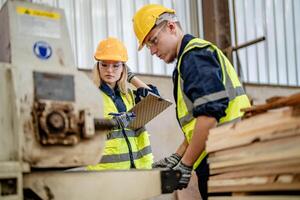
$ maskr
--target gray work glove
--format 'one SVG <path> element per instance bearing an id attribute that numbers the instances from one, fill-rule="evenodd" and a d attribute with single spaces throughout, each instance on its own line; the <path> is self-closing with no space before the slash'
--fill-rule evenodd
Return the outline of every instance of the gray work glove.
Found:
<path id="1" fill-rule="evenodd" d="M 127 82 L 130 83 L 132 78 L 136 75 L 131 69 L 128 65 L 126 65 L 127 69 Z"/>
<path id="2" fill-rule="evenodd" d="M 191 175 L 193 168 L 192 166 L 188 166 L 184 164 L 180 161 L 173 169 L 174 170 L 179 170 L 181 173 L 181 177 L 179 181 L 178 188 L 176 189 L 180 189 L 180 190 L 187 187 L 189 182 L 191 178 Z"/>
<path id="3" fill-rule="evenodd" d="M 109 115 L 113 115 L 112 121 L 113 120 L 115 122 L 116 126 L 116 128 L 124 129 L 125 128 L 129 125 L 130 122 L 134 120 L 136 116 L 135 115 L 133 112 L 122 112 L 120 113 L 109 113 Z"/>
<path id="4" fill-rule="evenodd" d="M 152 166 L 152 168 L 168 168 L 170 169 L 176 166 L 180 161 L 182 157 L 176 153 L 173 153 L 171 156 L 167 157 L 164 158 L 158 161 L 153 163 Z"/>

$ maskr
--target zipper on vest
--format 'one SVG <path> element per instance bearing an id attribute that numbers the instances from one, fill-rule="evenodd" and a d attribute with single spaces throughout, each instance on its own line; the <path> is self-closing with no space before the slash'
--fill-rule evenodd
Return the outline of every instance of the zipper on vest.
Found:
<path id="1" fill-rule="evenodd" d="M 131 145 L 127 136 L 124 128 L 122 128 L 122 132 L 123 134 L 128 147 L 130 160 L 130 168 L 134 168 L 135 169 L 136 167 L 134 163 L 133 155 Z"/>

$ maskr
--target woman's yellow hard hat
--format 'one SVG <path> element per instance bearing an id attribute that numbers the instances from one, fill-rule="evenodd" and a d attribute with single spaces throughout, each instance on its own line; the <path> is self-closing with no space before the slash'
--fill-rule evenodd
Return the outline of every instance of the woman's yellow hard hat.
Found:
<path id="1" fill-rule="evenodd" d="M 95 53 L 94 56 L 96 60 L 104 60 L 117 61 L 126 62 L 128 61 L 128 57 L 127 50 L 124 44 L 119 40 L 116 38 L 110 37 L 106 39 L 101 41 L 98 45 Z"/>

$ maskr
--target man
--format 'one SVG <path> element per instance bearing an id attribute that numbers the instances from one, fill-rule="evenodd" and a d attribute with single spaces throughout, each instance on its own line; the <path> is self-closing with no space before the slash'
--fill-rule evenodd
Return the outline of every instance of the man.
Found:
<path id="1" fill-rule="evenodd" d="M 174 91 L 174 96 L 176 104 L 176 112 L 178 121 L 185 136 L 184 140 L 175 153 L 168 157 L 154 163 L 152 167 L 165 167 L 182 171 L 179 189 L 186 188 L 190 180 L 192 170 L 195 169 L 198 179 L 199 190 L 203 199 L 207 199 L 207 183 L 209 172 L 207 162 L 207 157 L 205 151 L 205 143 L 210 129 L 214 128 L 218 125 L 238 120 L 244 115 L 239 109 L 250 106 L 249 101 L 238 79 L 236 72 L 228 60 L 218 48 L 207 41 L 196 38 L 191 35 L 184 35 L 174 10 L 166 8 L 160 5 L 153 4 L 149 4 L 137 11 L 133 18 L 134 31 L 139 43 L 139 51 L 145 45 L 149 48 L 152 55 L 156 55 L 166 63 L 171 63 L 177 61 L 173 74 Z"/>

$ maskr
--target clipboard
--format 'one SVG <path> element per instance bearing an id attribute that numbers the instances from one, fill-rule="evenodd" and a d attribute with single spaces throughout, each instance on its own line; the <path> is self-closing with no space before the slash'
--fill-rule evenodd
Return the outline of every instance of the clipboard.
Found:
<path id="1" fill-rule="evenodd" d="M 172 102 L 168 100 L 164 99 L 159 96 L 153 94 L 149 94 L 139 102 L 131 109 L 128 111 L 135 113 L 136 117 L 128 126 L 129 128 L 134 130 L 142 127 L 162 112 L 172 104 Z"/>

